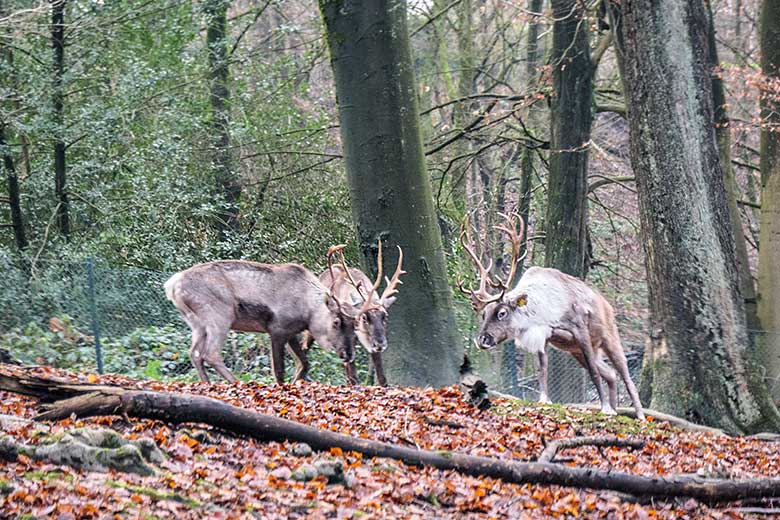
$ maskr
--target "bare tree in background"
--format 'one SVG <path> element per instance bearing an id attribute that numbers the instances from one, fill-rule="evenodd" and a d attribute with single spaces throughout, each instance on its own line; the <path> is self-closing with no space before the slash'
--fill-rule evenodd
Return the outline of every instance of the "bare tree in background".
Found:
<path id="1" fill-rule="evenodd" d="M 63 82 L 65 53 L 65 22 L 66 0 L 52 0 L 51 36 L 53 55 L 52 84 L 52 103 L 54 130 L 54 160 L 55 192 L 57 203 L 57 221 L 60 232 L 67 240 L 70 234 L 69 209 L 69 203 L 66 182 L 66 151 L 64 113 L 64 95 Z"/>
<path id="2" fill-rule="evenodd" d="M 221 241 L 226 238 L 228 230 L 236 231 L 239 227 L 239 210 L 238 203 L 242 188 L 235 178 L 230 144 L 229 63 L 227 24 L 226 15 L 230 0 L 206 0 L 204 10 L 207 17 L 207 34 L 206 39 L 208 55 L 210 89 L 211 119 L 212 164 L 218 191 L 223 197 L 224 208 L 219 214 L 217 227 Z"/>

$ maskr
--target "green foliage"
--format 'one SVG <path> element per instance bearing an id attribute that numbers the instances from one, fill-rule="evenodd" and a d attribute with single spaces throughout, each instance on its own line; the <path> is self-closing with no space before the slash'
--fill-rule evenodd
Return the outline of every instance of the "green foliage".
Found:
<path id="1" fill-rule="evenodd" d="M 198 380 L 188 355 L 190 336 L 189 330 L 171 326 L 138 328 L 123 336 L 102 338 L 101 342 L 105 361 L 105 371 L 137 378 L 164 380 Z M 48 330 L 33 322 L 0 335 L 0 346 L 8 350 L 13 357 L 25 364 L 37 364 L 81 371 L 95 371 L 95 347 L 93 339 L 78 329 L 69 316 L 60 316 L 60 320 L 65 326 L 64 330 L 55 332 Z M 231 332 L 226 342 L 223 353 L 227 364 L 241 380 L 269 383 L 273 381 L 270 369 L 270 361 L 266 336 Z M 335 353 L 316 347 L 309 352 L 310 365 L 309 379 L 331 384 L 346 384 L 342 362 Z M 361 381 L 367 381 L 368 362 L 366 353 L 361 349 L 358 355 L 358 374 Z M 288 355 L 287 366 L 287 379 L 291 379 L 294 373 L 294 364 Z"/>

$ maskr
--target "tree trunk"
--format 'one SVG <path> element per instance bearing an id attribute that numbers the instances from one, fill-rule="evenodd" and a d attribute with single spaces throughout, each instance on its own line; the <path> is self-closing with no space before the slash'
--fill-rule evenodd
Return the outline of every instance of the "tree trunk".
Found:
<path id="1" fill-rule="evenodd" d="M 64 36 L 66 0 L 52 0 L 52 20 L 51 29 L 53 56 L 52 99 L 54 130 L 54 158 L 55 194 L 58 206 L 56 211 L 58 228 L 67 241 L 70 234 L 69 211 L 69 204 L 66 186 L 66 152 L 64 114 L 64 96 L 63 85 L 65 34 Z"/>
<path id="2" fill-rule="evenodd" d="M 737 205 L 738 189 L 731 160 L 731 130 L 726 105 L 726 101 L 723 82 L 719 75 L 713 73 L 712 82 L 716 134 L 719 151 L 720 163 L 724 176 L 724 181 L 736 250 L 740 288 L 744 301 L 747 324 L 750 329 L 758 329 L 758 324 L 755 287 L 750 269 L 746 244 L 740 213 Z M 708 7 L 709 29 L 708 43 L 709 47 L 710 67 L 714 68 L 720 66 L 715 36 L 714 17 Z"/>
<path id="3" fill-rule="evenodd" d="M 47 411 L 38 416 L 36 420 L 60 420 L 71 416 L 84 417 L 121 414 L 128 417 L 158 420 L 176 424 L 197 422 L 263 441 L 305 442 L 315 450 L 325 451 L 335 447 L 360 453 L 368 457 L 383 457 L 396 459 L 411 465 L 428 466 L 479 477 L 490 477 L 517 484 L 546 484 L 595 489 L 607 489 L 639 496 L 673 497 L 678 496 L 692 497 L 706 502 L 726 502 L 741 499 L 780 496 L 780 479 L 717 480 L 686 476 L 648 477 L 619 472 L 567 466 L 553 463 L 526 463 L 462 454 L 457 452 L 424 450 L 357 438 L 240 408 L 218 400 L 202 396 L 142 390 L 103 385 L 75 384 L 40 377 L 15 374 L 4 369 L 0 376 L 0 389 L 32 396 L 53 404 L 42 405 Z"/>
<path id="4" fill-rule="evenodd" d="M 581 278 L 586 276 L 587 173 L 589 144 L 592 118 L 592 89 L 593 67 L 591 61 L 587 26 L 582 5 L 576 0 L 552 0 L 553 15 L 555 20 L 553 27 L 553 46 L 551 55 L 554 91 L 551 103 L 551 142 L 546 231 L 546 250 L 545 265 Z M 572 357 L 551 348 L 550 359 L 550 373 L 558 375 L 550 383 L 550 397 L 553 401 L 576 402 L 583 400 L 585 393 L 585 372 Z"/>
<path id="5" fill-rule="evenodd" d="M 8 145 L 6 134 L 6 121 L 0 121 L 0 154 L 8 185 L 8 201 L 10 208 L 11 223 L 17 248 L 21 251 L 27 247 L 27 240 L 25 231 L 17 173 L 12 153 Z M 0 65 L 6 77 L 14 77 L 13 70 L 13 54 L 11 49 L 3 44 L 0 39 Z M 0 0 L 0 18 L 4 17 L 6 13 L 4 2 Z M 14 91 L 15 82 L 11 81 L 11 85 L 1 85 Z"/>
<path id="6" fill-rule="evenodd" d="M 381 237 L 385 246 L 387 265 L 396 265 L 396 245 L 403 247 L 407 274 L 398 300 L 390 312 L 389 334 L 391 345 L 384 355 L 388 378 L 393 384 L 446 386 L 457 381 L 457 368 L 462 357 L 462 349 L 455 326 L 440 233 L 434 209 L 430 182 L 425 166 L 419 125 L 415 83 L 411 63 L 405 4 L 399 0 L 390 1 L 368 0 L 354 4 L 319 0 L 326 27 L 339 107 L 341 136 L 351 192 L 353 213 L 365 271 L 376 274 L 376 242 Z"/>
<path id="7" fill-rule="evenodd" d="M 627 0 L 612 6 L 612 14 L 629 112 L 631 158 L 639 196 L 642 238 L 645 246 L 652 321 L 652 408 L 735 432 L 780 427 L 780 415 L 769 399 L 765 387 L 752 369 L 734 240 L 714 128 L 713 101 L 708 49 L 709 27 L 706 9 L 701 0 L 645 2 Z"/>
<path id="8" fill-rule="evenodd" d="M 457 7 L 458 21 L 457 27 L 458 67 L 457 97 L 462 99 L 475 93 L 475 62 L 473 20 L 473 5 L 471 0 L 461 0 Z M 477 162 L 466 159 L 463 162 L 465 171 L 463 175 L 454 174 L 452 178 L 453 183 L 452 190 L 453 199 L 457 205 L 462 203 L 466 212 L 482 207 L 486 201 L 481 200 L 483 191 Z M 453 112 L 453 122 L 456 128 L 461 129 L 465 128 L 474 117 L 473 112 L 476 105 L 473 101 L 464 99 L 455 105 Z M 463 156 L 473 149 L 471 141 L 463 136 L 456 145 L 455 156 Z M 475 215 L 474 219 L 477 223 L 481 221 L 481 215 Z"/>
<path id="9" fill-rule="evenodd" d="M 241 188 L 234 175 L 230 141 L 229 66 L 227 24 L 226 15 L 230 0 L 207 0 L 204 9 L 207 19 L 207 40 L 209 71 L 211 115 L 212 166 L 218 191 L 223 197 L 222 210 L 218 216 L 217 225 L 220 240 L 227 240 L 230 231 L 239 231 L 239 210 L 238 203 L 241 192 Z"/>
<path id="10" fill-rule="evenodd" d="M 759 289 L 758 308 L 764 362 L 773 397 L 780 401 L 780 327 L 780 269 L 777 262 L 780 257 L 780 100 L 776 95 L 768 94 L 761 97 L 761 116 L 762 124 L 760 150 L 761 190 L 761 208 L 760 215 L 758 285 Z M 760 22 L 761 66 L 763 73 L 772 81 L 780 81 L 780 0 L 763 0 Z"/>
<path id="11" fill-rule="evenodd" d="M 0 121 L 0 151 L 2 154 L 3 166 L 5 170 L 8 187 L 8 193 L 12 226 L 16 245 L 21 252 L 27 247 L 27 242 L 21 205 L 19 186 L 13 157 L 7 145 L 5 134 L 5 125 Z"/>

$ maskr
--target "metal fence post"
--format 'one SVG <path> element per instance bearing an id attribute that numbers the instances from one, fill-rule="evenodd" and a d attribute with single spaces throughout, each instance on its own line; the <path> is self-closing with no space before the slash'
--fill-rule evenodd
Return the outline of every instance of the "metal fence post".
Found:
<path id="1" fill-rule="evenodd" d="M 104 365 L 103 364 L 103 354 L 100 339 L 100 333 L 96 299 L 95 294 L 94 265 L 93 258 L 89 257 L 86 262 L 88 290 L 88 294 L 91 318 L 91 326 L 95 344 L 97 371 L 99 374 L 103 374 Z"/>
<path id="2" fill-rule="evenodd" d="M 517 373 L 517 349 L 514 341 L 508 341 L 504 346 L 502 353 L 502 365 L 505 391 L 511 395 L 517 396 L 519 393 Z"/>

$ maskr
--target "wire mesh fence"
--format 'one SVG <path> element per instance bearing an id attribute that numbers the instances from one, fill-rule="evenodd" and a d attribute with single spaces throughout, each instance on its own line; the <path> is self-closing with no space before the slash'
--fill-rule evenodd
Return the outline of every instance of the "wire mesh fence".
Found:
<path id="1" fill-rule="evenodd" d="M 73 260 L 38 260 L 32 263 L 0 255 L 0 266 L 5 274 L 6 285 L 0 293 L 0 347 L 6 349 L 23 362 L 102 372 L 113 372 L 137 377 L 195 379 L 188 354 L 190 331 L 166 296 L 162 286 L 172 273 L 155 271 L 132 267 L 113 267 L 98 259 L 88 258 Z M 480 374 L 494 389 L 529 400 L 538 398 L 537 359 L 510 343 L 490 354 L 470 347 L 467 352 Z M 231 333 L 223 350 L 226 364 L 238 377 L 271 381 L 268 341 L 265 335 Z M 568 355 L 552 353 L 550 372 L 550 396 L 556 402 L 587 402 L 597 400 L 596 392 L 585 372 Z M 341 363 L 334 354 L 315 349 L 310 354 L 312 379 L 335 384 L 346 382 Z M 466 302 L 459 302 L 457 311 L 464 339 L 474 336 L 477 324 Z M 641 349 L 627 352 L 632 378 L 637 382 L 641 363 Z M 368 357 L 362 349 L 358 349 L 357 363 L 361 380 L 369 381 Z M 621 383 L 619 394 L 621 402 L 627 402 L 627 393 Z"/>

